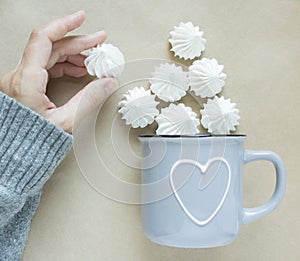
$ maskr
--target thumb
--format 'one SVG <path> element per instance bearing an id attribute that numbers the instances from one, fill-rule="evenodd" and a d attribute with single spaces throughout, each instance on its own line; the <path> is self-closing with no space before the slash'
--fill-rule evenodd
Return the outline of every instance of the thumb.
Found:
<path id="1" fill-rule="evenodd" d="M 74 126 L 75 116 L 76 118 L 76 125 L 80 123 L 85 117 L 99 106 L 112 92 L 116 90 L 118 85 L 116 80 L 113 78 L 102 78 L 91 82 L 75 95 L 64 105 L 53 110 L 57 112 L 53 113 L 50 120 L 57 125 L 63 129 L 67 132 L 71 133 L 76 126 Z"/>

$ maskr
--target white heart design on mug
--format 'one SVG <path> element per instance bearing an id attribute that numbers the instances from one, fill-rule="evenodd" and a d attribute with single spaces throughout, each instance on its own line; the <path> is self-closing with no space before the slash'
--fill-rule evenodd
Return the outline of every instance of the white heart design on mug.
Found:
<path id="1" fill-rule="evenodd" d="M 229 164 L 224 158 L 220 157 L 214 157 L 209 160 L 205 165 L 202 165 L 198 162 L 193 160 L 187 159 L 181 159 L 175 162 L 172 167 L 170 173 L 169 179 L 171 184 L 172 190 L 179 204 L 188 217 L 199 226 L 204 226 L 208 224 L 216 215 L 219 211 L 224 203 L 228 193 L 231 181 L 231 170 Z M 226 188 L 224 193 L 220 202 L 214 211 L 208 218 L 204 220 L 200 220 L 191 214 L 191 212 L 186 208 L 178 194 L 174 185 L 173 178 L 173 174 L 175 170 L 179 165 L 184 164 L 190 164 L 195 166 L 199 168 L 201 172 L 201 175 L 205 175 L 205 174 L 212 163 L 218 161 L 219 161 L 225 164 L 227 168 L 228 172 L 228 176 Z"/>

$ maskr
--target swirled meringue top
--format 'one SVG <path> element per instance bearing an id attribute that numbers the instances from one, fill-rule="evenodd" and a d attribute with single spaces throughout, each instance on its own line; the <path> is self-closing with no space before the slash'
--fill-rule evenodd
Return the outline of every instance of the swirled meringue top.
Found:
<path id="1" fill-rule="evenodd" d="M 121 107 L 118 112 L 123 115 L 122 119 L 124 119 L 127 125 L 132 125 L 133 128 L 137 128 L 139 127 L 143 128 L 149 124 L 151 124 L 154 122 L 154 118 L 160 113 L 156 107 L 158 103 L 155 100 L 155 96 L 151 94 L 150 90 L 146 90 L 142 87 L 136 87 L 131 90 L 127 91 L 123 96 L 123 100 L 119 102 L 119 106 Z"/>
<path id="2" fill-rule="evenodd" d="M 208 99 L 207 103 L 204 105 L 204 109 L 200 111 L 201 115 L 202 115 L 201 124 L 207 129 L 209 133 L 216 134 L 228 134 L 232 131 L 236 130 L 235 126 L 239 125 L 240 116 L 238 115 L 240 111 L 236 108 L 236 104 L 230 102 L 230 99 L 224 99 L 224 97 L 218 97 L 216 96 L 212 99 Z"/>
<path id="3" fill-rule="evenodd" d="M 198 133 L 199 131 L 197 127 L 201 124 L 195 112 L 193 112 L 191 108 L 186 106 L 182 102 L 177 105 L 171 103 L 168 108 L 163 108 L 159 116 L 155 119 L 158 124 L 158 128 L 156 131 L 156 135 L 190 135 Z"/>
<path id="4" fill-rule="evenodd" d="M 151 85 L 150 87 L 151 91 L 161 99 L 167 102 L 172 102 L 180 100 L 185 95 L 188 88 L 188 84 L 187 73 L 183 71 L 182 66 L 177 66 L 174 64 L 170 64 L 166 63 L 159 66 L 161 67 L 156 68 L 155 72 L 152 73 L 152 77 L 149 81 Z"/>
<path id="5" fill-rule="evenodd" d="M 226 75 L 223 71 L 224 66 L 218 64 L 217 60 L 213 58 L 213 59 L 204 58 L 196 61 L 189 67 L 189 74 L 188 72 L 189 80 L 189 84 L 191 88 L 195 93 L 197 95 L 203 98 L 208 97 L 212 97 L 221 91 L 225 83 Z"/>
<path id="6" fill-rule="evenodd" d="M 188 59 L 193 59 L 200 56 L 202 51 L 204 51 L 205 47 L 206 39 L 203 38 L 203 33 L 198 26 L 194 26 L 191 21 L 186 23 L 180 22 L 179 26 L 175 26 L 173 31 L 170 32 L 171 37 L 169 41 L 172 47 L 171 51 L 175 52 L 175 56 L 179 56 L 179 58 Z"/>

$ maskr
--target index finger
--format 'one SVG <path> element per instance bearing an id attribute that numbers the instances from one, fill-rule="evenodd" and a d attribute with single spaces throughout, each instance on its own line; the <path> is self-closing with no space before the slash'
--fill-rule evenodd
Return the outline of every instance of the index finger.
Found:
<path id="1" fill-rule="evenodd" d="M 43 32 L 47 35 L 48 39 L 52 42 L 59 40 L 64 37 L 67 33 L 77 28 L 82 24 L 86 17 L 84 11 L 79 11 L 77 12 L 55 20 L 40 28 L 42 32 Z"/>
<path id="2" fill-rule="evenodd" d="M 45 68 L 48 62 L 52 49 L 52 43 L 62 38 L 69 32 L 79 27 L 84 21 L 86 16 L 84 11 L 80 11 L 70 15 L 57 19 L 47 24 L 36 29 L 32 32 L 24 52 L 22 63 L 28 66 L 32 66 Z"/>

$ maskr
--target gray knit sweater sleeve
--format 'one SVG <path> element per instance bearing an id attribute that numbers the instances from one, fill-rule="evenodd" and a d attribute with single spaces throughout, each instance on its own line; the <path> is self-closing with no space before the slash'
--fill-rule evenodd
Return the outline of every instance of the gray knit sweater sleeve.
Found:
<path id="1" fill-rule="evenodd" d="M 31 220 L 37 208 L 40 199 L 42 187 L 72 146 L 72 136 L 68 134 L 31 110 L 4 94 L 0 92 L 0 261 L 16 260 L 20 260 L 25 244 L 29 230 Z"/>

